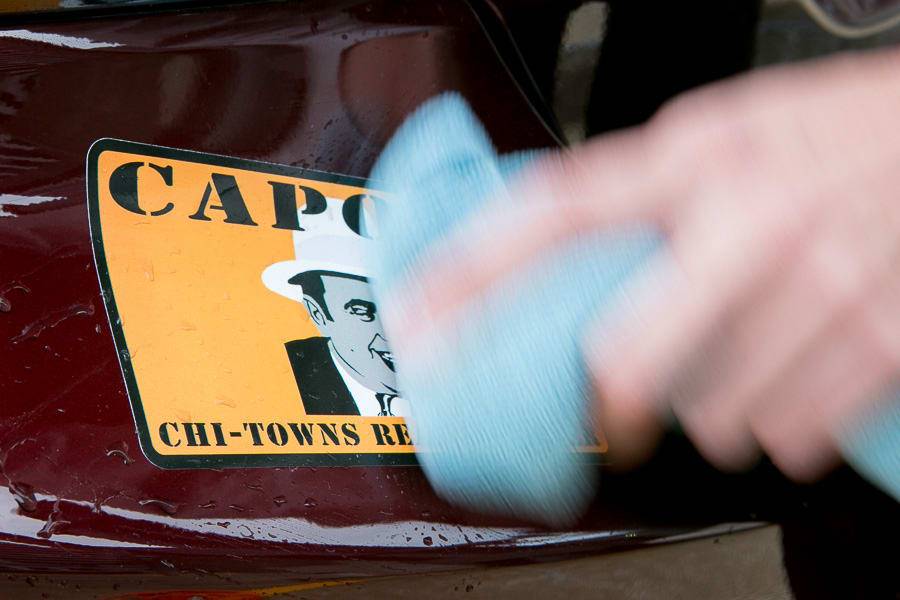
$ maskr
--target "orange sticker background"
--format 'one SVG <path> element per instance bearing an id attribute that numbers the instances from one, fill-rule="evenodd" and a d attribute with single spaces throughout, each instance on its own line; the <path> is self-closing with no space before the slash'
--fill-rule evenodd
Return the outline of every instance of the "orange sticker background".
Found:
<path id="1" fill-rule="evenodd" d="M 287 341 L 320 335 L 302 305 L 269 291 L 262 283 L 261 274 L 269 264 L 295 257 L 291 232 L 271 227 L 275 220 L 270 181 L 308 185 L 337 200 L 365 191 L 359 187 L 178 160 L 103 149 L 97 159 L 97 210 L 107 267 L 153 449 L 161 455 L 340 453 L 413 452 L 412 446 L 376 447 L 370 423 L 403 423 L 401 418 L 345 416 L 306 416 L 284 346 Z M 225 431 L 241 431 L 244 422 L 298 422 L 355 422 L 362 441 L 356 446 L 318 444 L 301 448 L 294 444 L 253 446 L 250 434 L 228 439 L 228 447 L 168 447 L 159 439 L 159 424 L 166 422 L 221 422 Z M 132 160 L 173 167 L 173 185 L 169 187 L 147 167 L 142 167 L 138 181 L 142 208 L 152 212 L 172 202 L 176 208 L 162 216 L 144 216 L 128 212 L 114 202 L 109 191 L 109 178 L 115 168 Z M 197 210 L 212 172 L 234 175 L 256 227 L 224 223 L 225 213 L 220 210 L 207 210 L 208 222 L 188 219 Z M 214 192 L 209 206 L 219 205 Z"/>

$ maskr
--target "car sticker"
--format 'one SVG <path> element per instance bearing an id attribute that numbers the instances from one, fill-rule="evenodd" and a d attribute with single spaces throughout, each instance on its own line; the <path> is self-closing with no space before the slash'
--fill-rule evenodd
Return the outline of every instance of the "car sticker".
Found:
<path id="1" fill-rule="evenodd" d="M 393 357 L 368 285 L 366 259 L 371 255 L 375 225 L 372 206 L 380 199 L 361 179 L 293 167 L 104 138 L 92 144 L 87 161 L 88 200 L 92 240 L 99 279 L 143 452 L 153 464 L 166 468 L 415 464 L 414 448 L 404 421 L 410 407 L 396 388 Z"/>

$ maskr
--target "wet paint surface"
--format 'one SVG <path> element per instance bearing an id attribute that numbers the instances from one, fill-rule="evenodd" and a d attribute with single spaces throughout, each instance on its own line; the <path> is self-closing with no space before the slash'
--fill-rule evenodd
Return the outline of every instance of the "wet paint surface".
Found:
<path id="1" fill-rule="evenodd" d="M 0 505 L 0 568 L 15 570 L 120 572 L 202 570 L 288 570 L 315 578 L 426 571 L 485 562 L 533 560 L 619 548 L 726 521 L 749 521 L 776 516 L 794 497 L 790 487 L 768 470 L 742 478 L 715 475 L 678 442 L 647 470 L 630 476 L 607 476 L 601 498 L 575 532 L 539 532 L 522 523 L 462 512 L 438 500 L 417 467 L 287 468 L 160 470 L 141 454 L 97 278 L 89 237 L 84 160 L 93 140 L 112 137 L 365 177 L 379 151 L 406 114 L 424 100 L 445 89 L 463 91 L 503 152 L 555 144 L 553 135 L 510 72 L 512 58 L 497 53 L 474 12 L 461 3 L 355 2 L 283 3 L 151 15 L 0 23 L 0 332 Z"/>

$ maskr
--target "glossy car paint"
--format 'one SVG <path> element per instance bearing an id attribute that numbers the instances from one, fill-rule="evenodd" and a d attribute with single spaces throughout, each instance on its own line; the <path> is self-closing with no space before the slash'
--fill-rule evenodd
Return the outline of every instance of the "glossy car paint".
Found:
<path id="1" fill-rule="evenodd" d="M 0 30 L 0 470 L 0 570 L 85 573 L 268 572 L 323 578 L 423 572 L 483 564 L 544 560 L 632 546 L 727 523 L 777 518 L 800 506 L 805 495 L 764 465 L 751 474 L 730 477 L 712 472 L 676 435 L 647 469 L 628 475 L 604 474 L 603 492 L 586 518 L 572 531 L 549 532 L 503 518 L 465 513 L 438 500 L 417 467 L 285 468 L 162 470 L 150 464 L 141 453 L 98 282 L 89 236 L 84 161 L 93 140 L 111 137 L 365 177 L 391 132 L 418 103 L 444 90 L 459 90 L 469 99 L 502 152 L 559 144 L 552 124 L 496 12 L 488 6 L 458 2 L 371 1 L 273 3 L 5 18 Z"/>

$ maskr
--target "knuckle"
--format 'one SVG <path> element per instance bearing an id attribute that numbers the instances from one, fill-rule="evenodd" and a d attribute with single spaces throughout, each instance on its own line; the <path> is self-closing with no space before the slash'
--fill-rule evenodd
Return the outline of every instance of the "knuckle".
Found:
<path id="1" fill-rule="evenodd" d="M 750 428 L 756 440 L 769 457 L 773 459 L 777 456 L 788 456 L 791 452 L 791 445 L 798 436 L 785 435 L 785 429 L 778 420 L 772 418 L 766 414 L 752 415 L 750 421 Z"/>
<path id="2" fill-rule="evenodd" d="M 816 424 L 799 424 L 767 416 L 754 418 L 751 422 L 751 429 L 759 445 L 776 467 L 789 478 L 798 482 L 812 482 L 822 473 L 822 457 L 828 454 L 821 441 L 822 438 Z"/>
<path id="3" fill-rule="evenodd" d="M 735 471 L 743 469 L 751 465 L 757 457 L 757 448 L 744 423 L 735 416 L 719 411 L 714 411 L 707 407 L 691 407 L 693 408 L 680 410 L 678 417 L 682 427 L 700 454 L 717 468 L 727 471 Z"/>
<path id="4" fill-rule="evenodd" d="M 688 160 L 706 172 L 710 164 L 721 166 L 731 165 L 737 168 L 745 168 L 750 163 L 759 162 L 764 153 L 764 129 L 758 126 L 754 111 L 748 108 L 741 98 L 718 89 L 704 89 L 679 96 L 665 104 L 650 122 L 650 126 L 657 134 L 656 138 L 668 155 L 681 162 Z"/>
<path id="5" fill-rule="evenodd" d="M 790 479 L 799 483 L 812 483 L 820 476 L 821 472 L 811 450 L 796 452 L 770 455 L 770 458 L 779 470 Z"/>

